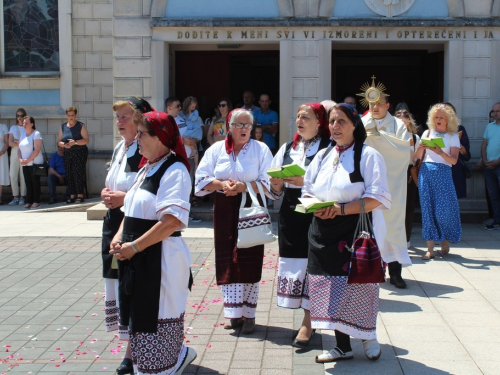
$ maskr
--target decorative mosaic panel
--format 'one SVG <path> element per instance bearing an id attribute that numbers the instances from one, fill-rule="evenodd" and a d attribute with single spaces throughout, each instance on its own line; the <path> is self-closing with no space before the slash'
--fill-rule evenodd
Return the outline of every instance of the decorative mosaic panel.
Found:
<path id="1" fill-rule="evenodd" d="M 6 72 L 28 72 L 59 71 L 59 44 L 58 7 L 57 0 L 3 0 L 4 22 L 4 55 Z"/>

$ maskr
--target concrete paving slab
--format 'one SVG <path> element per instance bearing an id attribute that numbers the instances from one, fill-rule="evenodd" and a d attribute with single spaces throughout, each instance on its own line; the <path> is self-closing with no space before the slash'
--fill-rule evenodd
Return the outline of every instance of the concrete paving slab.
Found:
<path id="1" fill-rule="evenodd" d="M 277 242 L 267 246 L 257 317 L 258 330 L 251 335 L 225 330 L 220 290 L 215 283 L 212 222 L 204 221 L 193 225 L 182 234 L 191 248 L 195 283 L 186 311 L 186 343 L 197 350 L 198 357 L 185 374 L 340 374 L 497 374 L 500 364 L 494 350 L 500 337 L 500 290 L 498 280 L 500 269 L 500 231 L 486 232 L 481 225 L 463 224 L 463 241 L 453 247 L 450 256 L 423 263 L 419 258 L 425 252 L 425 243 L 420 237 L 420 227 L 415 225 L 411 251 L 414 266 L 403 269 L 403 276 L 408 280 L 409 288 L 401 291 L 386 283 L 382 285 L 377 331 L 383 352 L 379 360 L 373 363 L 365 358 L 360 340 L 352 340 L 355 360 L 323 365 L 314 363 L 314 357 L 325 350 L 331 349 L 336 343 L 332 332 L 318 331 L 308 350 L 297 350 L 291 347 L 292 336 L 302 320 L 302 310 L 284 310 L 276 307 L 275 280 L 277 261 Z M 125 344 L 104 331 L 103 310 L 103 283 L 100 272 L 100 237 L 102 222 L 86 221 L 86 212 L 27 212 L 2 206 L 0 210 L 0 355 L 0 373 L 66 374 L 113 373 L 124 353 Z M 59 354 L 64 353 L 64 363 Z"/>

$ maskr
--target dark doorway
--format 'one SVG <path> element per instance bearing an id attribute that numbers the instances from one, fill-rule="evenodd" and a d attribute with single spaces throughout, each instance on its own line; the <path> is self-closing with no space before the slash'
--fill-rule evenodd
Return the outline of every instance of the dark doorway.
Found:
<path id="1" fill-rule="evenodd" d="M 390 94 L 391 110 L 392 112 L 397 103 L 403 101 L 407 103 L 418 124 L 425 125 L 428 110 L 430 105 L 443 101 L 444 52 L 440 51 L 431 53 L 426 50 L 337 50 L 333 52 L 332 96 L 333 100 L 341 102 L 348 93 L 361 93 L 360 87 L 366 82 L 371 83 L 371 77 L 376 75 L 376 82 L 382 82 L 387 88 L 387 93 Z M 359 112 L 363 112 L 367 109 L 358 106 Z"/>
<path id="2" fill-rule="evenodd" d="M 244 90 L 253 90 L 255 97 L 256 106 L 260 93 L 268 93 L 272 100 L 271 108 L 279 113 L 279 51 L 177 51 L 175 55 L 176 60 L 175 69 L 175 95 L 182 99 L 188 96 L 194 96 L 198 99 L 200 115 L 206 118 L 214 115 L 214 109 L 218 101 L 222 98 L 229 98 L 234 104 L 242 102 Z"/>

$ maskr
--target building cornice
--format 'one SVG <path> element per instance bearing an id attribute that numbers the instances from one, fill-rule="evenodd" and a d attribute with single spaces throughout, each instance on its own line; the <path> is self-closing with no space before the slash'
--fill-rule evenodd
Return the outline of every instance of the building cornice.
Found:
<path id="1" fill-rule="evenodd" d="M 308 18 L 296 18 L 292 19 L 272 18 L 231 18 L 217 19 L 213 18 L 209 19 L 167 18 L 151 19 L 151 27 L 202 27 L 206 28 L 217 27 L 312 27 L 500 27 L 500 18 L 459 18 L 421 19 L 399 18 L 395 17 L 382 19 L 374 18 L 332 18 L 328 19 Z"/>

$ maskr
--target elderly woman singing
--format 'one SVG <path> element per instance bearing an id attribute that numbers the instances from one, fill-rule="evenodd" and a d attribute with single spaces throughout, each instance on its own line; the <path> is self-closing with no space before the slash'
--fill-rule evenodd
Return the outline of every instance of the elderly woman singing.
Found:
<path id="1" fill-rule="evenodd" d="M 111 244 L 111 254 L 124 263 L 119 275 L 120 285 L 120 325 L 129 325 L 130 344 L 135 374 L 179 374 L 197 357 L 194 350 L 183 345 L 185 309 L 191 281 L 190 272 L 190 253 L 187 245 L 179 232 L 188 225 L 190 184 L 189 167 L 184 146 L 174 119 L 165 113 L 153 111 L 145 114 L 137 129 L 136 137 L 140 152 L 147 160 L 147 164 L 138 173 L 134 184 L 126 194 L 124 205 L 125 218 Z"/>
<path id="2" fill-rule="evenodd" d="M 230 324 L 225 325 L 229 330 L 242 326 L 242 333 L 252 333 L 255 328 L 255 314 L 257 305 L 264 253 L 264 245 L 259 245 L 241 250 L 237 248 L 239 210 L 243 193 L 247 188 L 246 182 L 250 182 L 254 190 L 258 193 L 256 182 L 260 182 L 267 194 L 269 190 L 269 180 L 266 172 L 272 162 L 272 156 L 268 147 L 263 143 L 250 138 L 253 121 L 252 113 L 243 109 L 236 109 L 227 116 L 226 123 L 229 132 L 224 141 L 215 142 L 206 152 L 196 172 L 195 183 L 195 194 L 201 196 L 215 192 L 214 206 L 214 230 L 217 284 L 221 286 L 223 296 L 225 317 L 230 319 Z M 250 206 L 250 199 L 246 202 Z"/>

